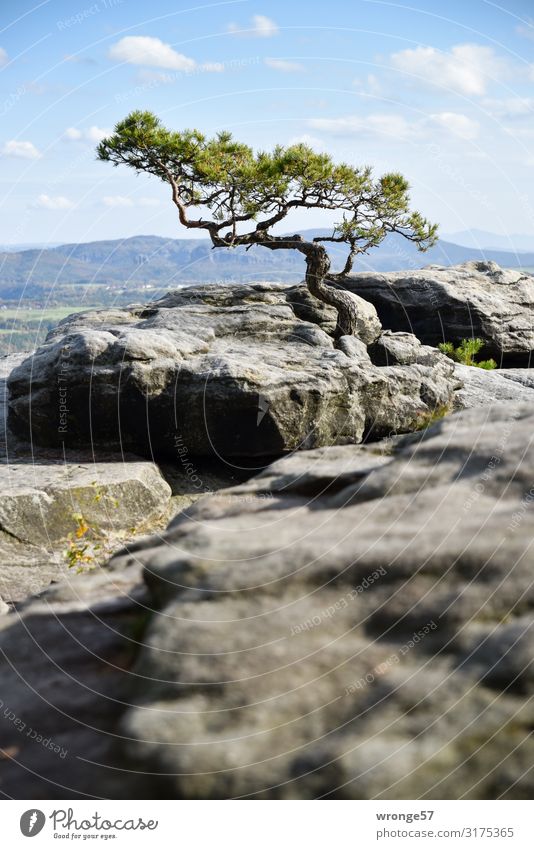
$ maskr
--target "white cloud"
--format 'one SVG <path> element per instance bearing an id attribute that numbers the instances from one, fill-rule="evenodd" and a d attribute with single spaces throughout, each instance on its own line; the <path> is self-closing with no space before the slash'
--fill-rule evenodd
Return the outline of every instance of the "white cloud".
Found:
<path id="1" fill-rule="evenodd" d="M 333 136 L 347 136 L 370 137 L 388 139 L 393 138 L 397 141 L 420 141 L 429 137 L 434 137 L 436 132 L 436 123 L 440 127 L 458 138 L 465 140 L 472 140 L 477 137 L 479 129 L 478 123 L 462 113 L 450 112 L 442 112 L 414 121 L 410 121 L 400 114 L 375 113 L 367 115 L 351 115 L 333 119 L 315 118 L 307 121 L 307 125 L 312 129 L 318 130 Z"/>
<path id="2" fill-rule="evenodd" d="M 133 202 L 131 198 L 125 196 L 117 195 L 111 196 L 105 196 L 102 198 L 102 202 L 106 207 L 111 208 L 120 208 L 129 207 L 133 206 Z"/>
<path id="3" fill-rule="evenodd" d="M 319 118 L 311 119 L 307 122 L 309 127 L 337 136 L 358 135 L 394 137 L 399 140 L 406 139 L 412 136 L 416 130 L 416 126 L 409 123 L 403 116 L 396 114 L 384 114 L 378 113 L 365 116 L 347 116 L 333 119 Z"/>
<path id="4" fill-rule="evenodd" d="M 136 198 L 132 198 L 127 196 L 117 195 L 113 195 L 111 196 L 103 196 L 102 201 L 103 205 L 109 208 L 124 208 L 136 206 L 145 207 L 154 207 L 159 206 L 160 202 L 157 198 L 146 197 Z"/>
<path id="5" fill-rule="evenodd" d="M 71 141 L 79 141 L 83 140 L 93 143 L 97 143 L 107 136 L 111 134 L 111 130 L 94 125 L 83 130 L 72 127 L 67 128 L 64 134 L 65 138 Z"/>
<path id="6" fill-rule="evenodd" d="M 524 139 L 531 143 L 534 138 L 534 127 L 531 125 L 520 125 L 516 122 L 511 126 L 502 125 L 500 129 L 514 139 Z"/>
<path id="7" fill-rule="evenodd" d="M 370 74 L 364 79 L 354 79 L 353 84 L 360 94 L 374 95 L 378 95 L 382 93 L 382 84 L 375 74 Z"/>
<path id="8" fill-rule="evenodd" d="M 271 19 L 263 15 L 254 15 L 251 20 L 251 26 L 244 28 L 235 23 L 230 23 L 227 28 L 228 32 L 235 35 L 259 37 L 268 38 L 276 35 L 279 31 L 278 25 Z"/>
<path id="9" fill-rule="evenodd" d="M 534 98 L 530 97 L 513 97 L 505 99 L 486 99 L 481 103 L 485 110 L 494 117 L 516 118 L 524 116 L 532 116 L 534 112 Z"/>
<path id="10" fill-rule="evenodd" d="M 0 67 L 8 63 L 8 55 L 4 48 L 0 48 Z"/>
<path id="11" fill-rule="evenodd" d="M 300 63 L 277 58 L 266 58 L 264 61 L 265 65 L 275 70 L 288 73 L 295 72 L 300 72 L 305 70 L 304 66 Z"/>
<path id="12" fill-rule="evenodd" d="M 130 64 L 164 68 L 182 71 L 193 71 L 197 66 L 197 62 L 174 50 L 170 45 L 165 43 L 158 38 L 146 36 L 128 36 L 121 39 L 109 49 L 109 57 L 116 61 Z"/>
<path id="13" fill-rule="evenodd" d="M 306 133 L 304 133 L 297 136 L 291 137 L 288 142 L 288 146 L 299 144 L 304 144 L 312 148 L 317 152 L 324 152 L 326 147 L 325 142 L 317 137 Z"/>
<path id="14" fill-rule="evenodd" d="M 78 129 L 73 127 L 69 127 L 65 132 L 65 137 L 70 140 L 79 140 L 83 138 L 83 133 Z"/>
<path id="15" fill-rule="evenodd" d="M 100 141 L 111 133 L 111 130 L 103 128 L 94 125 L 85 130 L 85 136 L 87 140 L 96 143 Z"/>
<path id="16" fill-rule="evenodd" d="M 73 208 L 74 203 L 64 196 L 50 196 L 46 194 L 40 194 L 35 203 L 36 207 L 55 211 L 60 210 L 65 210 Z"/>
<path id="17" fill-rule="evenodd" d="M 41 153 L 37 149 L 33 143 L 28 141 L 22 141 L 10 140 L 4 144 L 1 152 L 5 156 L 27 159 L 37 159 L 41 157 Z"/>
<path id="18" fill-rule="evenodd" d="M 392 54 L 391 63 L 397 70 L 416 77 L 419 83 L 438 85 L 468 96 L 483 96 L 491 78 L 496 79 L 502 77 L 506 70 L 506 63 L 494 53 L 492 48 L 480 45 L 468 43 L 454 46 L 449 52 L 444 52 L 432 47 L 421 46 Z"/>
<path id="19" fill-rule="evenodd" d="M 460 113 L 450 112 L 441 112 L 443 113 L 432 114 L 430 117 L 433 121 L 443 127 L 454 135 L 466 140 L 472 140 L 478 136 L 479 128 L 479 124 L 467 116 Z"/>

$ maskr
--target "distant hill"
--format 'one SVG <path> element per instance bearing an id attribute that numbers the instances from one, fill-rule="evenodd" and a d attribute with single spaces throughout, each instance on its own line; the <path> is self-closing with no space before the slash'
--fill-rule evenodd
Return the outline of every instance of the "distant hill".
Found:
<path id="1" fill-rule="evenodd" d="M 506 236 L 497 234 L 487 231 L 476 229 L 472 229 L 444 235 L 444 239 L 461 246 L 484 250 L 494 250 L 510 252 L 527 253 L 534 253 L 534 235 L 518 234 L 513 234 Z"/>
<path id="2" fill-rule="evenodd" d="M 302 278 L 305 259 L 295 251 L 271 251 L 257 246 L 248 251 L 242 249 L 212 249 L 210 242 L 204 239 L 170 239 L 153 236 L 136 236 L 127 239 L 63 245 L 42 250 L 36 249 L 0 252 L 0 297 L 15 298 L 38 287 L 62 284 L 106 284 L 114 288 L 118 285 L 135 288 L 147 284 L 159 289 L 200 281 L 241 281 L 263 279 L 293 281 Z M 385 271 L 419 267 L 430 264 L 452 265 L 470 260 L 490 259 L 505 267 L 534 268 L 534 253 L 517 254 L 500 250 L 483 251 L 442 241 L 426 253 L 419 253 L 413 244 L 399 236 L 392 235 L 368 255 L 360 258 L 354 269 Z M 338 248 L 333 265 L 342 263 L 343 251 Z M 317 231 L 307 231 L 306 236 L 317 235 Z"/>

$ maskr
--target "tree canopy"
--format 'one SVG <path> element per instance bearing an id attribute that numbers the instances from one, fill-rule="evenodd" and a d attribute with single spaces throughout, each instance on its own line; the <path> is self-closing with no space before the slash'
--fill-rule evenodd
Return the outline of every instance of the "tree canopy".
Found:
<path id="1" fill-rule="evenodd" d="M 138 173 L 151 174 L 169 184 L 180 221 L 186 228 L 206 230 L 215 248 L 259 244 L 271 249 L 297 249 L 305 255 L 307 264 L 307 281 L 313 294 L 338 308 L 341 323 L 340 332 L 350 331 L 350 316 L 346 315 L 347 292 L 340 297 L 334 287 L 324 283 L 330 264 L 323 242 L 346 243 L 350 251 L 342 274 L 350 271 L 355 256 L 379 245 L 388 233 L 396 232 L 413 242 L 423 251 L 437 239 L 437 227 L 419 213 L 410 209 L 409 184 L 401 174 L 394 172 L 375 178 L 370 166 L 359 167 L 336 162 L 327 153 L 318 153 L 305 144 L 278 145 L 270 152 L 256 152 L 249 146 L 235 140 L 229 132 L 220 132 L 210 139 L 197 130 L 174 131 L 165 128 L 152 112 L 136 110 L 117 124 L 112 135 L 102 140 L 97 149 L 97 157 L 114 165 L 126 165 Z M 270 231 L 296 209 L 334 210 L 341 216 L 328 235 L 319 235 L 309 242 L 301 236 L 276 236 Z"/>

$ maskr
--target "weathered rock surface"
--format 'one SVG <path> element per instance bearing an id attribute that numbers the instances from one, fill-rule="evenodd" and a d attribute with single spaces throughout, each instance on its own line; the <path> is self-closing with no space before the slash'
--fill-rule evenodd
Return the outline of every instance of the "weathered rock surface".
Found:
<path id="1" fill-rule="evenodd" d="M 0 680 L 6 711 L 0 711 L 0 744 L 10 759 L 0 763 L 2 790 L 15 798 L 68 798 L 86 795 L 116 798 L 213 798 L 242 796 L 260 798 L 532 798 L 534 743 L 532 737 L 533 528 L 534 405 L 507 405 L 454 414 L 423 432 L 370 445 L 322 448 L 285 457 L 248 482 L 200 500 L 174 519 L 165 533 L 136 542 L 100 570 L 51 588 L 42 597 L 0 618 L 0 645 L 7 658 Z M 48 745 L 24 733 L 35 728 Z M 149 597 L 139 581 L 142 566 Z"/>
<path id="2" fill-rule="evenodd" d="M 369 356 L 373 363 L 378 366 L 397 365 L 412 365 L 416 363 L 421 365 L 434 366 L 437 362 L 438 351 L 434 348 L 422 344 L 413 333 L 395 332 L 385 330 L 368 349 Z"/>
<path id="3" fill-rule="evenodd" d="M 123 461 L 116 457 L 108 462 L 92 462 L 88 456 L 85 463 L 62 462 L 58 459 L 0 463 L 0 556 L 2 563 L 0 570 L 0 595 L 7 601 L 19 601 L 29 594 L 38 592 L 68 571 L 69 566 L 87 568 L 100 562 L 127 539 L 138 533 L 147 532 L 169 517 L 171 489 L 154 463 L 125 457 Z"/>
<path id="4" fill-rule="evenodd" d="M 52 332 L 48 341 L 10 375 L 10 424 L 21 434 L 28 434 L 29 426 L 37 443 L 106 446 L 117 444 L 142 455 L 178 457 L 183 449 L 192 455 L 271 456 L 300 448 L 359 442 L 370 430 L 377 436 L 394 431 L 410 431 L 424 423 L 440 408 L 450 405 L 454 383 L 451 363 L 437 352 L 407 364 L 373 367 L 363 346 L 355 339 L 342 339 L 337 349 L 327 332 L 335 323 L 334 311 L 313 300 L 304 286 L 261 283 L 248 285 L 200 286 L 173 292 L 145 308 L 92 311 L 72 316 Z M 367 343 L 378 339 L 380 328 L 373 308 L 367 304 L 362 312 L 362 333 Z"/>
<path id="5" fill-rule="evenodd" d="M 8 415 L 8 394 L 7 381 L 10 374 L 14 369 L 27 359 L 28 354 L 13 354 L 0 357 L 0 458 L 4 458 L 8 454 L 8 450 L 15 451 L 16 447 L 20 448 L 20 444 L 16 437 L 11 433 L 7 423 Z"/>
<path id="6" fill-rule="evenodd" d="M 138 566 L 117 573 L 99 569 L 84 575 L 74 575 L 35 598 L 18 610 L 0 618 L 0 648 L 3 660 L 0 670 L 0 788 L 11 798 L 25 799 L 100 798 L 109 794 L 113 799 L 113 786 L 106 786 L 106 772 L 98 764 L 109 759 L 109 746 L 132 679 L 131 666 L 137 652 L 147 614 L 147 598 Z"/>
<path id="7" fill-rule="evenodd" d="M 531 369 L 503 370 L 486 370 L 459 364 L 455 364 L 455 374 L 459 382 L 459 388 L 455 394 L 454 403 L 454 409 L 458 410 L 476 407 L 488 407 L 500 402 L 525 402 L 534 403 L 534 379 L 527 377 Z M 520 375 L 525 371 L 525 376 Z"/>
<path id="8" fill-rule="evenodd" d="M 527 388 L 534 389 L 534 368 L 512 368 L 508 369 L 500 369 L 499 374 L 500 376 L 517 383 Z"/>
<path id="9" fill-rule="evenodd" d="M 452 267 L 430 266 L 423 269 L 383 273 L 360 272 L 344 278 L 344 287 L 371 302 L 376 308 L 381 322 L 385 329 L 414 333 L 425 344 L 435 346 L 444 341 L 459 343 L 463 338 L 482 337 L 486 343 L 483 355 L 494 357 L 499 364 L 529 366 L 531 354 L 534 349 L 534 277 L 516 270 L 503 270 L 493 262 L 470 262 Z"/>
<path id="10" fill-rule="evenodd" d="M 163 527 L 172 511 L 170 487 L 155 464 L 133 456 L 111 454 L 97 463 L 90 453 L 79 452 L 75 458 L 57 450 L 39 450 L 15 436 L 8 426 L 6 412 L 8 403 L 7 380 L 11 372 L 28 358 L 24 353 L 0 357 L 0 613 L 6 613 L 12 605 L 25 599 L 79 568 L 88 569 L 106 560 L 112 552 L 133 536 Z"/>
<path id="11" fill-rule="evenodd" d="M 145 577 L 160 613 L 152 618 L 135 671 L 140 678 L 121 723 L 120 763 L 131 772 L 125 796 L 146 794 L 147 782 L 131 779 L 136 770 L 150 773 L 155 796 L 201 798 L 248 796 L 259 798 L 531 798 L 534 791 L 532 721 L 533 527 L 534 405 L 503 405 L 450 416 L 424 432 L 374 446 L 345 446 L 299 454 L 276 463 L 248 483 L 200 501 L 175 518 L 162 537 L 145 540 L 112 560 L 115 570 L 145 563 Z"/>

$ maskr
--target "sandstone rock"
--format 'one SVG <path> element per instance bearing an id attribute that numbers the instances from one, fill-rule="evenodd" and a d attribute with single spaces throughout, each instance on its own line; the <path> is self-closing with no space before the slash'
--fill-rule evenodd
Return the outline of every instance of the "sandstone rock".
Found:
<path id="1" fill-rule="evenodd" d="M 26 352 L 21 354 L 13 354 L 0 357 L 0 459 L 6 457 L 9 449 L 12 451 L 20 447 L 20 443 L 10 430 L 7 423 L 8 403 L 8 396 L 7 381 L 9 374 L 29 356 Z"/>
<path id="2" fill-rule="evenodd" d="M 180 462 L 183 456 L 269 457 L 297 449 L 358 442 L 367 434 L 379 435 L 415 429 L 451 403 L 454 382 L 452 363 L 440 355 L 382 368 L 371 365 L 361 343 L 344 340 L 338 350 L 323 328 L 334 324 L 335 312 L 313 302 L 304 286 L 288 287 L 281 284 L 260 283 L 247 285 L 201 286 L 175 291 L 147 307 L 83 312 L 63 321 L 39 350 L 10 375 L 10 423 L 19 434 L 28 435 L 30 426 L 35 441 L 50 445 L 119 446 L 146 456 L 166 456 Z M 362 306 L 362 333 L 366 341 L 376 340 L 380 330 L 373 307 Z"/>
<path id="3" fill-rule="evenodd" d="M 362 363 L 371 363 L 367 347 L 364 342 L 356 337 L 345 335 L 338 340 L 338 348 L 348 356 Z"/>
<path id="4" fill-rule="evenodd" d="M 534 389 L 534 368 L 518 368 L 514 369 L 510 368 L 511 369 L 500 369 L 498 372 L 499 376 L 512 381 L 530 389 Z"/>
<path id="5" fill-rule="evenodd" d="M 485 407 L 494 405 L 500 402 L 529 402 L 534 403 L 534 381 L 530 384 L 527 374 L 522 380 L 520 375 L 515 377 L 516 372 L 531 372 L 529 369 L 519 370 L 486 370 L 459 364 L 455 364 L 455 373 L 459 382 L 459 388 L 455 394 L 454 405 L 455 410 L 467 409 L 474 407 Z"/>
<path id="6" fill-rule="evenodd" d="M 68 550 L 81 551 L 87 544 L 86 560 L 80 557 L 79 567 L 87 568 L 100 562 L 128 538 L 137 533 L 146 532 L 168 517 L 171 490 L 156 466 L 148 461 L 113 457 L 110 462 L 92 462 L 88 456 L 85 463 L 78 463 L 44 460 L 0 464 L 0 554 L 2 561 L 0 572 L 0 593 L 6 600 L 16 601 L 39 591 L 69 571 Z M 78 565 L 75 557 L 71 565 Z"/>
<path id="7" fill-rule="evenodd" d="M 532 505 L 534 405 L 507 405 L 454 414 L 423 432 L 368 445 L 322 448 L 282 458 L 248 482 L 200 500 L 174 519 L 165 534 L 136 541 L 105 568 L 58 584 L 0 620 L 0 647 L 8 661 L 0 673 L 0 684 L 7 713 L 0 713 L 0 745 L 10 756 L 0 764 L 1 789 L 13 798 L 230 798 L 532 798 L 532 687 Z M 38 731 L 58 752 L 21 733 L 21 725 Z M 151 598 L 139 582 L 142 566 Z"/>
<path id="8" fill-rule="evenodd" d="M 248 492 L 275 494 L 323 495 L 344 489 L 348 484 L 365 477 L 369 472 L 390 461 L 393 448 L 399 438 L 391 440 L 384 440 L 356 447 L 352 446 L 335 446 L 294 453 L 271 464 L 261 473 L 247 481 L 244 487 Z M 183 516 L 177 516 L 176 521 L 182 520 Z"/>
<path id="9" fill-rule="evenodd" d="M 131 667 L 146 618 L 147 597 L 140 576 L 140 566 L 117 573 L 99 569 L 84 575 L 73 575 L 30 601 L 13 613 L 0 617 L 0 648 L 3 660 L 0 671 L 0 746 L 4 755 L 0 760 L 1 790 L 11 798 L 60 799 L 114 797 L 113 785 L 108 786 L 109 771 L 98 765 L 109 760 L 109 747 L 132 677 Z"/>
<path id="10" fill-rule="evenodd" d="M 425 344 L 436 346 L 441 342 L 448 341 L 458 344 L 463 338 L 482 337 L 486 343 L 483 354 L 509 365 L 528 365 L 534 346 L 534 276 L 515 270 L 504 270 L 492 262 L 468 262 L 454 267 L 429 266 L 423 269 L 383 273 L 362 272 L 350 275 L 343 280 L 345 288 L 363 297 L 375 306 L 382 324 L 386 329 L 413 333 Z"/>
<path id="11" fill-rule="evenodd" d="M 534 405 L 509 404 L 452 415 L 425 431 L 383 445 L 334 447 L 284 459 L 247 483 L 200 500 L 175 520 L 163 535 L 142 541 L 113 559 L 112 568 L 118 570 L 141 563 L 159 613 L 151 621 L 134 673 L 140 677 L 121 722 L 117 764 L 129 770 L 123 796 L 147 796 L 143 773 L 150 772 L 152 793 L 163 798 L 253 797 L 258 798 L 531 798 L 534 791 L 531 693 L 534 685 L 531 637 L 534 600 L 532 569 L 534 450 Z"/>
<path id="12" fill-rule="evenodd" d="M 422 345 L 415 335 L 409 333 L 384 331 L 380 336 L 369 348 L 369 355 L 373 363 L 378 366 L 393 365 L 411 365 L 416 363 L 424 365 L 433 366 L 440 362 L 441 354 L 436 348 Z"/>

